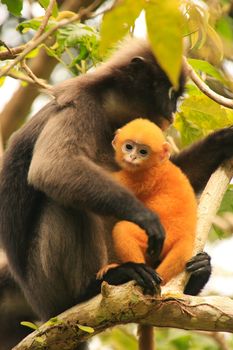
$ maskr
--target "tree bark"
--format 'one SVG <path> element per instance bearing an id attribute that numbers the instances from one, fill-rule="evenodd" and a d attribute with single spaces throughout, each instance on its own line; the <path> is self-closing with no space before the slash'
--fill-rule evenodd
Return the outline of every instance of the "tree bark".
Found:
<path id="1" fill-rule="evenodd" d="M 210 297 L 198 297 L 184 296 L 180 299 L 162 297 L 156 296 L 157 297 L 146 296 L 142 294 L 140 289 L 131 282 L 125 285 L 114 287 L 104 283 L 102 287 L 102 294 L 89 301 L 76 306 L 66 311 L 55 319 L 49 321 L 27 337 L 12 350 L 35 350 L 39 348 L 42 350 L 74 350 L 80 342 L 86 341 L 91 337 L 107 329 L 116 325 L 130 323 L 139 323 L 145 325 L 150 325 L 156 327 L 170 327 L 191 330 L 218 331 L 233 332 L 233 302 L 230 298 L 214 296 Z M 79 328 L 80 325 L 85 325 L 93 328 L 93 333 L 89 333 Z"/>

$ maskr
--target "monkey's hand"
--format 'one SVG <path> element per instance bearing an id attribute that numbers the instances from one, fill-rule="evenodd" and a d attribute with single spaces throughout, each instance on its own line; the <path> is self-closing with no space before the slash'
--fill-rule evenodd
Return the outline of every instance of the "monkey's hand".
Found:
<path id="1" fill-rule="evenodd" d="M 186 265 L 186 271 L 190 273 L 191 273 L 190 279 L 189 280 L 185 288 L 184 293 L 190 295 L 197 295 L 202 289 L 208 281 L 210 277 L 211 273 L 211 266 L 210 262 L 211 258 L 210 257 L 207 253 L 203 252 L 198 254 L 191 259 L 190 259 Z"/>
<path id="2" fill-rule="evenodd" d="M 136 219 L 135 223 L 136 223 L 142 228 L 143 228 L 148 236 L 148 244 L 147 253 L 149 260 L 153 267 L 154 266 L 155 266 L 159 260 L 165 238 L 165 231 L 163 227 L 157 214 L 151 211 L 147 210 L 148 211 Z"/>
<path id="3" fill-rule="evenodd" d="M 143 288 L 144 294 L 148 294 L 152 295 L 155 294 L 156 290 L 160 284 L 162 280 L 155 270 L 145 264 L 141 263 L 128 262 L 118 266 L 114 268 L 109 269 L 106 274 L 103 275 L 103 280 L 112 285 L 119 285 L 130 281 L 135 280 L 137 284 Z"/>

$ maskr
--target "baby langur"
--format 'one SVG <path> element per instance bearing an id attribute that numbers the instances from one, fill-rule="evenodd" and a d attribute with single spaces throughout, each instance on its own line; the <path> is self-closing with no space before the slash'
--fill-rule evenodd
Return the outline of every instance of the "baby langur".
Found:
<path id="1" fill-rule="evenodd" d="M 143 202 L 145 206 L 157 213 L 165 229 L 166 235 L 164 246 L 159 261 L 155 262 L 150 261 L 146 256 L 146 252 L 148 241 L 148 237 L 144 231 L 134 223 L 126 221 L 121 221 L 116 224 L 113 229 L 113 238 L 116 255 L 121 262 L 128 262 L 147 263 L 154 267 L 162 279 L 162 284 L 165 284 L 184 269 L 187 262 L 192 256 L 197 218 L 197 204 L 193 190 L 186 176 L 169 160 L 170 152 L 170 145 L 166 142 L 162 131 L 153 123 L 145 119 L 136 119 L 123 126 L 117 133 L 112 143 L 115 150 L 115 158 L 121 170 L 113 174 L 118 181 L 129 189 Z M 97 277 L 99 277 L 116 264 L 110 264 L 101 269 Z"/>

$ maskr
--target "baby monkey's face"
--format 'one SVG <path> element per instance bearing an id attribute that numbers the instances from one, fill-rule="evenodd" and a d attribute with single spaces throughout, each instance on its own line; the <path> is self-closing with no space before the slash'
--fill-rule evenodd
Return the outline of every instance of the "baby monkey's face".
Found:
<path id="1" fill-rule="evenodd" d="M 145 163 L 150 156 L 151 154 L 151 150 L 149 146 L 142 144 L 140 144 L 134 141 L 130 140 L 126 140 L 122 145 L 121 147 L 122 155 L 122 160 L 124 164 L 127 168 L 128 166 L 133 167 L 138 167 Z"/>

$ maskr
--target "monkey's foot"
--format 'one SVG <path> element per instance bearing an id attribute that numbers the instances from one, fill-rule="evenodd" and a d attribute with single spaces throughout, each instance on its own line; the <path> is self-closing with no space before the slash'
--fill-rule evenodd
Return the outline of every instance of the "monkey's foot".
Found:
<path id="1" fill-rule="evenodd" d="M 116 263 L 111 263 L 113 264 L 108 264 L 103 267 L 98 271 L 96 275 L 96 279 L 97 279 L 101 280 L 103 277 L 108 271 L 108 270 L 116 267 L 120 265 Z"/>

